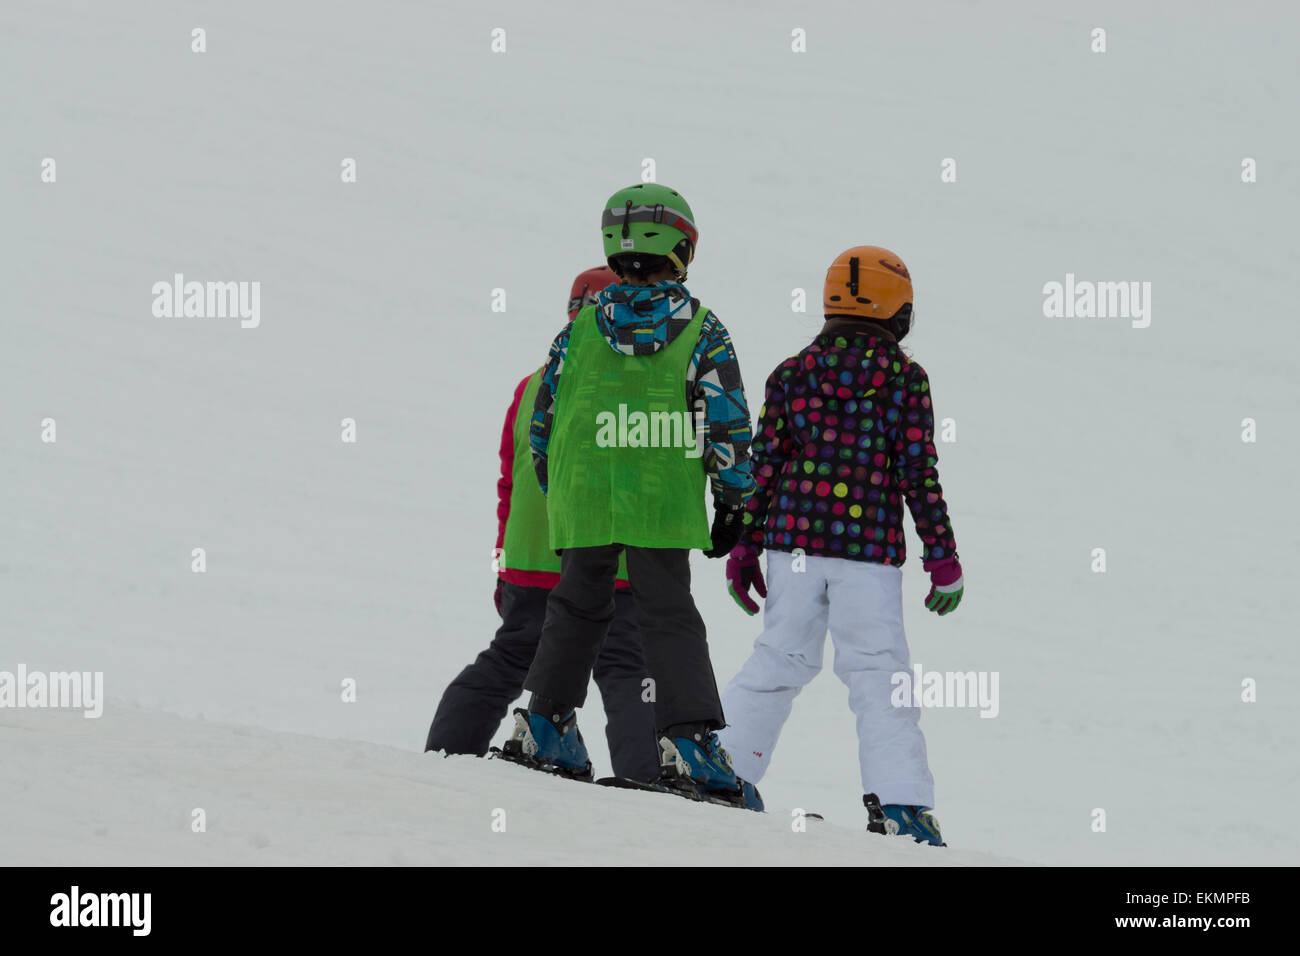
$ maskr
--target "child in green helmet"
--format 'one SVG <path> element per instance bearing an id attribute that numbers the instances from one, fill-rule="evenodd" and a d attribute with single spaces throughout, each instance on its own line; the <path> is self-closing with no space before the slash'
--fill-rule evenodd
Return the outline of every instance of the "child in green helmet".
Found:
<path id="1" fill-rule="evenodd" d="M 587 778 L 592 770 L 574 713 L 584 700 L 593 665 L 612 619 L 614 578 L 620 554 L 625 554 L 649 672 L 646 692 L 655 700 L 664 783 L 753 806 L 758 794 L 737 779 L 715 733 L 725 725 L 703 624 L 690 592 L 689 550 L 699 547 L 710 557 L 725 557 L 740 538 L 745 502 L 755 487 L 749 464 L 750 420 L 738 363 L 725 326 L 682 285 L 699 239 L 691 209 L 679 192 L 656 184 L 642 184 L 618 191 L 605 205 L 601 226 L 606 258 L 620 281 L 600 293 L 553 342 L 533 410 L 531 445 L 538 479 L 547 495 L 552 547 L 561 553 L 561 580 L 550 596 L 540 644 L 524 686 L 533 693 L 528 711 L 516 710 L 516 730 L 504 749 L 549 770 Z M 706 483 L 713 487 L 714 519 L 710 530 L 704 503 Z"/>

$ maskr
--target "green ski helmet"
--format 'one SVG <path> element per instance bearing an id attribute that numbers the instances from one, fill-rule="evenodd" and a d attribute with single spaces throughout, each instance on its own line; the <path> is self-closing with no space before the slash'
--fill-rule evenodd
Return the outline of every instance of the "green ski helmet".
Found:
<path id="1" fill-rule="evenodd" d="M 654 183 L 643 183 L 619 190 L 606 202 L 601 222 L 604 250 L 609 266 L 620 274 L 627 270 L 620 269 L 617 259 L 634 253 L 664 257 L 671 263 L 680 281 L 684 280 L 698 240 L 698 231 L 693 221 L 693 214 L 684 197 L 671 188 Z"/>

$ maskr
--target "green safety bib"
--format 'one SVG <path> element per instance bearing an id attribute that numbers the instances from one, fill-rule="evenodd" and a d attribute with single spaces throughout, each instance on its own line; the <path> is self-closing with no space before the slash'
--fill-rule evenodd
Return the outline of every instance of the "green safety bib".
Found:
<path id="1" fill-rule="evenodd" d="M 541 491 L 533 464 L 529 434 L 533 409 L 543 370 L 539 369 L 529 380 L 521 396 L 513 426 L 514 454 L 509 508 L 499 565 L 503 569 L 560 573 L 562 561 L 551 546 L 546 498 Z M 627 581 L 626 555 L 620 555 L 618 580 Z"/>
<path id="2" fill-rule="evenodd" d="M 711 542 L 705 506 L 706 477 L 702 436 L 696 434 L 686 395 L 687 372 L 708 310 L 700 308 L 684 331 L 663 349 L 651 355 L 631 356 L 613 351 L 596 323 L 597 306 L 588 304 L 575 318 L 560 379 L 548 451 L 548 513 L 552 548 L 594 547 L 613 543 L 650 548 L 709 549 Z"/>

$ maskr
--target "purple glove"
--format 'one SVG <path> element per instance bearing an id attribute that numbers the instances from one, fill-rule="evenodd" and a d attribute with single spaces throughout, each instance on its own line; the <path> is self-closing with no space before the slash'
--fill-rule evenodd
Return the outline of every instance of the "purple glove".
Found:
<path id="1" fill-rule="evenodd" d="M 749 590 L 752 585 L 760 597 L 766 598 L 767 592 L 759 561 L 759 552 L 746 545 L 742 544 L 736 546 L 729 554 L 726 565 L 726 576 L 728 583 L 728 591 L 739 606 L 751 616 L 759 612 L 759 605 L 749 596 Z"/>
<path id="2" fill-rule="evenodd" d="M 503 618 L 504 616 L 502 601 L 504 578 L 498 577 L 494 593 L 494 604 L 499 616 Z"/>
<path id="3" fill-rule="evenodd" d="M 961 566 L 955 554 L 952 558 L 923 562 L 923 567 L 931 576 L 932 586 L 925 602 L 927 608 L 943 616 L 956 609 L 961 601 L 964 591 L 964 584 Z"/>

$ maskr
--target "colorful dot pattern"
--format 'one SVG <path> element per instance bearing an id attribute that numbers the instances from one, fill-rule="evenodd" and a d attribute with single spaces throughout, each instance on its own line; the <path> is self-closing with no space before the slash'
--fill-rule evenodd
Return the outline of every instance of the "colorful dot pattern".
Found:
<path id="1" fill-rule="evenodd" d="M 954 557 L 956 547 L 939 481 L 933 433 L 934 422 L 928 375 L 891 340 L 865 332 L 853 334 L 823 334 L 797 355 L 783 362 L 767 379 L 764 405 L 753 440 L 753 463 L 758 489 L 747 503 L 748 543 L 769 549 L 900 565 L 906 560 L 901 501 L 906 500 L 928 561 Z"/>

